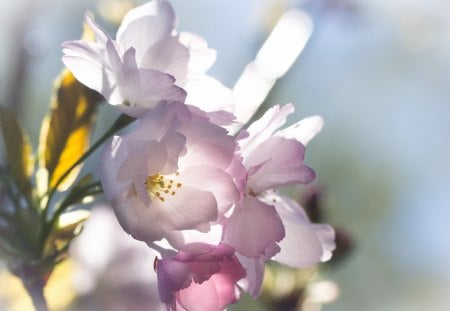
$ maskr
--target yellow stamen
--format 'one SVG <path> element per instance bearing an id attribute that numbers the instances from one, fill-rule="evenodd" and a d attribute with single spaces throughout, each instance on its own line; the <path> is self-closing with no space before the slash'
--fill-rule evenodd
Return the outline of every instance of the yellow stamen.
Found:
<path id="1" fill-rule="evenodd" d="M 144 184 L 148 194 L 149 198 L 154 198 L 164 202 L 165 200 L 164 194 L 169 194 L 172 196 L 176 196 L 176 190 L 171 186 L 176 185 L 178 189 L 182 187 L 182 184 L 178 182 L 175 184 L 174 179 L 167 179 L 168 176 L 161 175 L 157 173 L 156 175 L 148 176 Z M 170 177 L 179 176 L 179 172 L 174 173 L 176 174 L 170 175 Z"/>

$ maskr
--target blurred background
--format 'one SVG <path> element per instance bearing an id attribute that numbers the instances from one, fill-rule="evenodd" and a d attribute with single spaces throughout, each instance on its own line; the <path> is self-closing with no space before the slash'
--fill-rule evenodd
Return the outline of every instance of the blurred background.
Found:
<path id="1" fill-rule="evenodd" d="M 247 63 L 252 60 L 277 20 L 285 10 L 296 8 L 305 10 L 314 21 L 314 31 L 305 49 L 291 69 L 276 85 L 265 105 L 292 102 L 296 107 L 296 114 L 289 122 L 311 115 L 322 115 L 325 120 L 325 128 L 308 146 L 305 162 L 316 170 L 326 214 L 323 221 L 344 229 L 353 242 L 353 247 L 345 259 L 314 273 L 330 303 L 323 305 L 312 303 L 308 310 L 343 311 L 354 310 L 450 310 L 450 138 L 450 0 L 249 0 L 245 1 L 171 0 L 179 19 L 179 30 L 195 32 L 206 38 L 210 47 L 218 50 L 218 59 L 209 72 L 231 88 Z M 60 43 L 80 37 L 84 12 L 89 9 L 94 12 L 99 23 L 113 35 L 124 11 L 144 1 L 110 0 L 17 0 L 0 2 L 0 37 L 3 42 L 0 51 L 0 102 L 16 111 L 36 147 L 41 120 L 47 111 L 53 80 L 62 68 Z M 73 279 L 75 264 L 70 262 L 63 265 L 53 281 L 54 310 L 66 310 L 70 301 L 74 300 L 76 290 L 66 279 Z M 0 310 L 27 310 L 19 283 L 0 269 Z M 99 134 L 114 113 L 111 108 L 104 106 L 97 129 Z M 252 303 L 246 299 L 232 310 L 264 310 L 264 306 Z M 98 310 L 129 310 L 118 303 Z M 148 268 L 149 275 L 153 274 L 151 258 Z M 105 299 L 106 291 L 95 294 Z M 85 306 L 78 310 L 92 310 Z"/>

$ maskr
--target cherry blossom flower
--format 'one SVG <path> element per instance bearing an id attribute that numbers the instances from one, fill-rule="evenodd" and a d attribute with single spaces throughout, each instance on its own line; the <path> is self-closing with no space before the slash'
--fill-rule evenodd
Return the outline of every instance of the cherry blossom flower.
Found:
<path id="1" fill-rule="evenodd" d="M 100 176 L 105 195 L 110 201 L 123 228 L 135 238 L 151 243 L 180 230 L 198 230 L 207 232 L 212 224 L 228 211 L 240 198 L 239 184 L 235 183 L 235 176 L 245 175 L 235 164 L 235 155 L 236 143 L 233 137 L 229 136 L 223 128 L 211 123 L 207 119 L 191 114 L 187 106 L 181 103 L 170 103 L 162 102 L 150 110 L 129 134 L 124 136 L 115 136 L 103 151 L 100 169 Z"/>
<path id="2" fill-rule="evenodd" d="M 110 104 L 116 106 L 123 112 L 135 117 L 141 117 L 146 110 L 141 107 L 154 107 L 161 99 L 185 102 L 186 94 L 184 87 L 188 92 L 187 104 L 194 105 L 208 112 L 225 110 L 232 112 L 231 90 L 222 85 L 218 80 L 204 74 L 214 62 L 216 57 L 216 52 L 208 47 L 204 39 L 194 34 L 185 32 L 178 33 L 175 29 L 175 14 L 169 2 L 164 0 L 153 0 L 131 10 L 125 15 L 113 41 L 87 13 L 86 22 L 95 33 L 96 41 L 92 42 L 80 40 L 65 42 L 63 46 L 63 62 L 73 73 L 80 82 L 102 94 Z"/>
<path id="3" fill-rule="evenodd" d="M 217 246 L 201 243 L 195 243 L 193 244 L 187 244 L 183 250 L 171 257 L 165 258 L 158 260 L 156 265 L 160 300 L 167 305 L 170 310 L 220 311 L 224 310 L 228 305 L 236 302 L 239 298 L 239 290 L 236 283 L 246 275 L 244 269 L 234 254 L 234 249 L 228 245 L 222 243 Z"/>
<path id="4" fill-rule="evenodd" d="M 261 118 L 250 125 L 247 131 L 242 131 L 239 135 L 239 154 L 248 173 L 245 195 L 241 205 L 237 206 L 225 224 L 223 240 L 235 248 L 239 259 L 247 270 L 247 277 L 240 282 L 243 289 L 247 291 L 254 297 L 258 295 L 261 287 L 264 261 L 272 259 L 294 267 L 306 267 L 329 259 L 334 248 L 334 231 L 329 225 L 312 224 L 299 204 L 287 197 L 277 194 L 275 190 L 288 185 L 307 184 L 315 178 L 315 172 L 303 163 L 305 144 L 321 129 L 323 122 L 320 117 L 313 117 L 305 119 L 283 130 L 278 130 L 286 121 L 286 117 L 294 111 L 294 107 L 290 104 L 283 107 L 275 106 L 268 110 Z"/>

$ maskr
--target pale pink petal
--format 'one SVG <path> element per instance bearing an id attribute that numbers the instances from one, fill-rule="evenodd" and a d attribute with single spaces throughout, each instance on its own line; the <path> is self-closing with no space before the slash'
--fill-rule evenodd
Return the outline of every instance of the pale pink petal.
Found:
<path id="1" fill-rule="evenodd" d="M 183 45 L 179 41 L 178 37 L 167 37 L 157 42 L 148 48 L 143 56 L 139 65 L 141 68 L 158 70 L 171 75 L 175 78 L 177 85 L 182 86 L 186 78 L 188 71 L 189 50 Z"/>
<path id="2" fill-rule="evenodd" d="M 194 186 L 198 189 L 209 191 L 214 194 L 217 201 L 219 212 L 224 213 L 230 209 L 234 203 L 238 201 L 240 193 L 238 191 L 231 176 L 223 170 L 213 166 L 203 165 L 191 166 L 181 171 L 178 179 L 182 184 L 186 184 Z"/>
<path id="3" fill-rule="evenodd" d="M 133 134 L 128 137 L 129 144 L 134 144 L 143 139 L 153 139 L 161 141 L 168 132 L 177 131 L 179 132 L 182 125 L 186 123 L 190 123 L 192 118 L 189 110 L 187 106 L 180 102 L 173 102 L 161 101 L 154 107 L 150 109 L 147 109 L 146 114 L 140 119 L 139 119 L 137 127 L 133 129 Z"/>
<path id="4" fill-rule="evenodd" d="M 157 262 L 158 286 L 161 301 L 167 305 L 168 309 L 173 310 L 179 310 L 178 305 L 183 310 L 194 310 L 221 311 L 228 305 L 237 301 L 239 297 L 239 292 L 236 285 L 237 281 L 245 277 L 245 271 L 234 254 L 234 249 L 226 244 L 212 245 L 201 243 L 186 244 L 185 250 L 181 251 L 174 256 L 163 258 Z"/>
<path id="5" fill-rule="evenodd" d="M 312 116 L 303 119 L 300 121 L 282 130 L 276 132 L 274 136 L 280 136 L 289 139 L 294 139 L 300 142 L 305 146 L 314 136 L 320 132 L 323 126 L 324 122 L 322 116 Z"/>
<path id="6" fill-rule="evenodd" d="M 141 60 L 148 47 L 154 44 L 158 41 L 170 35 L 174 29 L 175 23 L 175 14 L 169 2 L 164 0 L 154 0 L 131 10 L 125 15 L 119 28 L 116 37 L 117 41 L 123 42 L 128 47 L 136 47 L 138 63 Z"/>
<path id="7" fill-rule="evenodd" d="M 163 175 L 170 174 L 178 169 L 178 160 L 181 154 L 185 149 L 186 137 L 178 132 L 172 131 L 168 131 L 164 136 L 161 141 L 167 151 L 168 156 L 165 164 L 163 168 L 159 172 Z"/>
<path id="8" fill-rule="evenodd" d="M 261 259 L 257 259 L 251 258 L 236 254 L 236 256 L 244 268 L 246 272 L 246 277 L 240 280 L 238 284 L 242 289 L 254 298 L 258 297 L 260 295 L 264 276 L 264 261 Z"/>
<path id="9" fill-rule="evenodd" d="M 108 200 L 122 202 L 124 201 L 131 183 L 131 180 L 125 181 L 118 181 L 117 176 L 120 168 L 123 162 L 128 155 L 127 149 L 124 143 L 124 138 L 115 135 L 112 139 L 105 143 L 103 150 L 100 157 L 101 159 L 99 167 L 99 173 L 102 184 L 103 191 L 105 196 Z"/>
<path id="10" fill-rule="evenodd" d="M 236 143 L 233 137 L 228 135 L 225 129 L 211 123 L 204 119 L 198 119 L 188 126 L 182 128 L 182 132 L 187 138 L 187 144 L 189 144 L 189 148 L 187 154 L 179 162 L 180 167 L 199 165 L 207 164 L 226 170 L 234 157 L 234 152 L 236 148 Z"/>
<path id="11" fill-rule="evenodd" d="M 214 274 L 207 280 L 200 284 L 196 283 L 191 284 L 188 288 L 181 290 L 177 295 L 177 299 L 180 305 L 187 310 L 204 311 L 221 311 L 225 310 L 227 306 L 236 302 L 239 298 L 239 293 L 236 289 L 235 281 L 231 276 L 224 274 Z"/>
<path id="12" fill-rule="evenodd" d="M 124 181 L 131 179 L 133 175 L 140 174 L 146 174 L 149 176 L 155 174 L 161 170 L 166 162 L 168 157 L 168 152 L 165 147 L 165 145 L 157 141 L 153 140 L 146 141 L 142 140 L 131 149 L 123 160 L 123 164 L 120 167 L 117 174 L 117 180 Z"/>
<path id="13" fill-rule="evenodd" d="M 254 150 L 260 144 L 272 136 L 275 131 L 280 127 L 285 124 L 287 116 L 294 112 L 294 107 L 292 104 L 288 104 L 282 107 L 278 105 L 274 106 L 268 110 L 261 118 L 251 124 L 247 130 L 249 136 L 239 142 L 242 150 L 242 156 L 245 158 L 247 154 Z"/>
<path id="14" fill-rule="evenodd" d="M 204 228 L 208 223 L 216 220 L 218 216 L 217 203 L 213 194 L 208 191 L 203 191 L 193 188 L 188 185 L 184 185 L 177 190 L 175 195 L 168 194 L 167 196 L 164 196 L 165 202 L 154 201 L 157 206 L 157 214 L 155 218 L 161 222 L 167 224 L 167 230 L 183 230 Z"/>
<path id="15" fill-rule="evenodd" d="M 165 260 L 161 260 L 157 262 L 157 267 L 158 289 L 160 300 L 164 303 L 168 303 L 172 301 L 173 297 L 173 293 L 174 289 L 180 289 L 184 287 L 189 275 L 190 271 L 190 266 L 188 263 L 174 260 L 167 261 Z"/>
<path id="16" fill-rule="evenodd" d="M 315 224 L 311 223 L 303 209 L 297 202 L 290 198 L 272 193 L 264 198 L 266 202 L 271 202 L 275 205 L 276 209 L 282 220 L 286 233 L 285 237 L 279 244 L 282 250 L 272 259 L 292 267 L 302 268 L 311 266 L 325 260 L 328 260 L 331 256 L 331 251 L 335 249 L 334 235 L 334 231 L 329 225 Z"/>
<path id="17" fill-rule="evenodd" d="M 225 227 L 223 241 L 234 247 L 241 255 L 253 258 L 269 259 L 276 254 L 279 250 L 277 243 L 283 239 L 284 235 L 284 230 L 283 225 L 274 207 L 264 203 L 257 199 L 252 197 L 245 197 L 242 209 L 237 207 L 230 217 Z"/>
<path id="18" fill-rule="evenodd" d="M 157 216 L 158 209 L 153 206 L 147 206 L 138 196 L 134 195 L 132 196 L 128 196 L 127 200 L 122 202 L 123 203 L 112 202 L 112 206 L 115 212 L 117 218 L 120 224 L 125 231 L 133 236 L 135 239 L 148 242 L 152 242 L 161 239 L 163 234 L 167 230 L 166 223 L 155 222 L 153 218 Z"/>
<path id="19" fill-rule="evenodd" d="M 300 143 L 294 140 L 290 140 L 280 137 L 272 137 L 262 143 L 249 153 L 245 159 L 244 164 L 249 170 L 248 186 L 250 193 L 257 194 L 269 189 L 274 189 L 289 185 L 300 184 L 306 184 L 310 182 L 315 178 L 315 174 L 313 170 L 303 164 L 304 150 L 304 146 Z"/>
<path id="20" fill-rule="evenodd" d="M 207 120 L 214 124 L 218 125 L 226 129 L 234 122 L 235 116 L 231 113 L 226 111 L 220 110 L 218 111 L 206 112 L 197 107 L 190 105 L 189 108 L 192 114 L 199 117 Z"/>
<path id="21" fill-rule="evenodd" d="M 174 77 L 156 70 L 144 69 L 139 69 L 133 74 L 139 78 L 139 83 L 131 83 L 125 82 L 123 88 L 125 91 L 124 97 L 130 100 L 130 106 L 122 105 L 118 107 L 121 111 L 133 117 L 140 118 L 145 115 L 149 108 L 156 106 L 162 100 L 183 102 L 185 98 L 186 94 L 184 90 L 174 85 Z M 133 76 L 130 75 L 128 78 L 133 82 Z"/>

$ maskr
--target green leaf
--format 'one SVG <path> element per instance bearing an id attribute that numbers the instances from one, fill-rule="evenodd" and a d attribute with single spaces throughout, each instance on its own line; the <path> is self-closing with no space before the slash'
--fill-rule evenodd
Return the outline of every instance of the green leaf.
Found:
<path id="1" fill-rule="evenodd" d="M 44 168 L 48 171 L 48 186 L 51 188 L 57 187 L 58 191 L 64 191 L 72 184 L 78 175 L 81 166 L 71 171 L 69 175 L 62 180 L 60 180 L 68 169 L 88 150 L 90 139 L 93 129 L 98 104 L 102 101 L 102 96 L 78 82 L 70 72 L 64 71 L 60 77 L 56 82 L 55 87 L 56 92 L 51 101 L 51 110 L 48 116 L 44 120 L 41 130 L 39 152 L 40 150 L 40 166 Z"/>
<path id="2" fill-rule="evenodd" d="M 5 147 L 5 154 L 8 167 L 11 175 L 19 191 L 30 199 L 31 193 L 31 186 L 30 177 L 32 176 L 34 168 L 34 160 L 31 147 L 28 136 L 21 128 L 13 114 L 4 108 L 0 107 L 0 125 L 2 132 L 3 139 Z"/>

